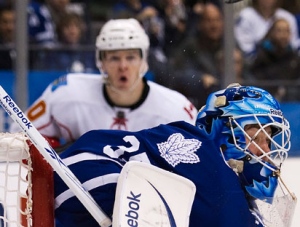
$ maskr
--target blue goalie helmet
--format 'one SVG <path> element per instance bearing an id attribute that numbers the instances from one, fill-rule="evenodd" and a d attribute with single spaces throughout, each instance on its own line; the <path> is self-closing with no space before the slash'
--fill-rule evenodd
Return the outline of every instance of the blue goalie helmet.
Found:
<path id="1" fill-rule="evenodd" d="M 264 200 L 271 201 L 277 186 L 277 177 L 280 171 L 281 165 L 287 157 L 287 153 L 290 148 L 290 130 L 289 123 L 284 117 L 279 104 L 266 90 L 251 86 L 242 86 L 238 84 L 231 84 L 226 89 L 215 92 L 210 95 L 207 100 L 206 105 L 201 108 L 197 116 L 196 125 L 201 131 L 213 139 L 219 146 L 222 152 L 221 153 L 227 163 L 232 160 L 238 160 L 243 162 L 243 169 L 239 174 L 242 183 L 248 193 L 253 197 Z M 257 135 L 263 133 L 267 142 L 267 150 L 260 146 L 256 139 Z M 246 132 L 246 127 L 253 127 L 257 128 L 254 135 Z M 251 152 L 254 148 L 260 152 Z"/>

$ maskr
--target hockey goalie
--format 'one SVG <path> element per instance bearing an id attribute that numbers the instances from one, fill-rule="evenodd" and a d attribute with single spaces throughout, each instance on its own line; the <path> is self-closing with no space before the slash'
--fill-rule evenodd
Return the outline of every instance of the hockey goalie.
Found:
<path id="1" fill-rule="evenodd" d="M 59 156 L 78 178 L 106 214 L 112 220 L 113 226 L 148 226 L 233 227 L 290 226 L 296 202 L 296 196 L 287 189 L 280 176 L 281 167 L 288 154 L 290 147 L 290 135 L 289 122 L 284 118 L 278 102 L 266 91 L 256 87 L 233 84 L 225 89 L 212 93 L 208 98 L 206 104 L 199 112 L 195 126 L 184 122 L 176 122 L 135 132 L 112 130 L 96 130 L 88 132 L 81 137 L 68 149 Z M 55 174 L 55 213 L 57 226 L 100 226 L 59 176 Z"/>

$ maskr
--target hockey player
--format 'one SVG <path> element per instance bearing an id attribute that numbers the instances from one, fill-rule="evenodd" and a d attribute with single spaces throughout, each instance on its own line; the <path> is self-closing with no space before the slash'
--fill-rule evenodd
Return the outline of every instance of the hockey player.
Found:
<path id="1" fill-rule="evenodd" d="M 26 113 L 40 133 L 52 141 L 53 146 L 58 139 L 68 142 L 73 142 L 87 131 L 95 129 L 115 129 L 135 131 L 156 126 L 174 121 L 181 120 L 191 123 L 195 121 L 197 111 L 191 102 L 181 94 L 145 79 L 144 75 L 148 69 L 147 56 L 149 45 L 149 38 L 137 20 L 133 19 L 119 19 L 108 21 L 102 28 L 96 40 L 96 63 L 103 75 L 81 74 L 69 74 L 60 78 L 49 85 L 41 96 L 34 103 Z M 10 131 L 19 130 L 17 125 L 13 125 Z"/>
<path id="2" fill-rule="evenodd" d="M 208 98 L 205 106 L 199 111 L 196 122 L 196 126 L 180 121 L 135 132 L 112 130 L 97 130 L 91 131 L 82 136 L 66 151 L 60 155 L 65 162 L 80 180 L 108 216 L 113 218 L 113 210 L 117 180 L 119 174 L 126 162 L 137 161 L 145 162 L 184 177 L 192 181 L 196 187 L 196 192 L 190 215 L 189 227 L 233 227 L 263 226 L 264 220 L 256 210 L 254 201 L 261 200 L 271 204 L 278 181 L 279 172 L 282 162 L 286 159 L 290 144 L 290 133 L 289 124 L 283 115 L 278 102 L 266 91 L 256 87 L 234 84 L 225 89 L 212 93 Z M 56 208 L 55 212 L 57 220 L 65 226 L 99 226 L 59 177 L 55 174 L 55 200 Z M 131 221 L 129 226 L 141 226 L 138 213 L 135 214 L 135 222 Z M 128 205 L 137 211 L 140 207 L 136 202 Z M 137 197 L 136 201 L 142 200 L 143 196 Z M 171 191 L 176 188 L 166 188 Z"/>

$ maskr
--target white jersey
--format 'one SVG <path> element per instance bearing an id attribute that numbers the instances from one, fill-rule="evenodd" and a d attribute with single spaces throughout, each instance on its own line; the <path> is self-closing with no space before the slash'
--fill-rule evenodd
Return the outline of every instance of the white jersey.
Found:
<path id="1" fill-rule="evenodd" d="M 149 92 L 140 103 L 133 108 L 126 108 L 110 105 L 104 94 L 104 81 L 102 75 L 92 74 L 69 74 L 51 83 L 42 94 L 26 112 L 27 116 L 43 136 L 61 138 L 67 142 L 75 140 L 87 131 L 95 129 L 115 129 L 133 131 L 149 128 L 170 122 L 182 120 L 190 123 L 194 125 L 196 119 L 197 111 L 193 105 L 186 97 L 179 93 L 150 81 L 146 81 L 149 86 Z M 10 131 L 16 131 L 15 124 Z"/>
<path id="2" fill-rule="evenodd" d="M 289 12 L 281 8 L 276 10 L 274 17 L 267 19 L 263 18 L 253 7 L 246 7 L 240 12 L 236 22 L 234 30 L 235 30 L 235 37 L 242 51 L 246 53 L 250 53 L 254 51 L 257 43 L 262 40 L 266 34 L 273 23 L 274 19 L 278 18 L 282 18 L 288 21 L 290 25 L 291 33 L 291 43 L 294 48 L 298 48 L 299 43 L 298 29 L 295 17 Z"/>

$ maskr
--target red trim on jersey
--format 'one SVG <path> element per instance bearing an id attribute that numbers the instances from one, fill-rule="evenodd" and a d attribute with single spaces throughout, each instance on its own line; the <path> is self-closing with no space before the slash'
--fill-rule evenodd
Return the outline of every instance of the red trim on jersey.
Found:
<path id="1" fill-rule="evenodd" d="M 114 121 L 111 126 L 110 129 L 115 129 L 122 130 L 122 126 L 123 128 L 123 130 L 127 130 L 126 120 L 127 121 L 128 121 L 127 119 L 122 117 L 123 118 L 116 117 L 112 119 L 114 120 Z M 116 126 L 117 126 L 117 128 L 113 128 Z"/>
<path id="2" fill-rule="evenodd" d="M 195 107 L 194 106 L 191 102 L 189 106 L 190 107 L 184 107 L 184 109 L 188 114 L 193 121 L 193 117 L 192 113 Z"/>

